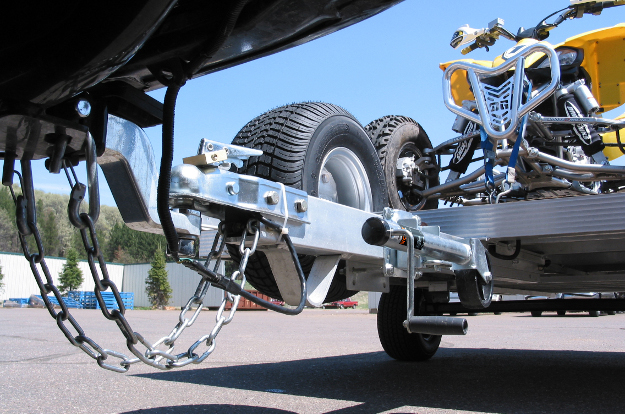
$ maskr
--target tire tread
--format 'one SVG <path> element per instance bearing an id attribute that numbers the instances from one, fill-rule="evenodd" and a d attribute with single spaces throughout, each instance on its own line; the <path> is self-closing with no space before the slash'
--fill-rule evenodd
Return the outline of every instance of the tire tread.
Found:
<path id="1" fill-rule="evenodd" d="M 383 348 L 388 355 L 395 359 L 403 361 L 422 361 L 430 359 L 437 352 L 440 342 L 441 336 L 432 336 L 432 343 L 427 343 L 423 338 L 423 334 L 409 334 L 402 324 L 407 312 L 406 299 L 406 286 L 391 285 L 390 292 L 382 294 L 378 307 L 377 326 L 379 338 Z M 419 296 L 415 295 L 415 306 L 417 301 Z"/>

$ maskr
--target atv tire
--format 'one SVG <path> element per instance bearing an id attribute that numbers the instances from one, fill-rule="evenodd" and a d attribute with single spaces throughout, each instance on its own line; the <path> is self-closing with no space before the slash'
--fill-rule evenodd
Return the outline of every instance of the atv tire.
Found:
<path id="1" fill-rule="evenodd" d="M 385 116 L 368 124 L 365 128 L 376 149 L 384 171 L 386 181 L 388 186 L 390 208 L 411 211 L 423 209 L 436 209 L 438 205 L 438 199 L 426 200 L 410 191 L 410 187 L 402 182 L 402 178 L 396 176 L 397 160 L 404 157 L 414 156 L 416 160 L 424 156 L 426 148 L 432 148 L 429 137 L 418 123 L 409 117 L 401 116 Z M 420 190 L 439 185 L 438 171 L 433 158 L 433 168 L 420 171 L 420 176 L 425 184 L 416 188 Z"/>

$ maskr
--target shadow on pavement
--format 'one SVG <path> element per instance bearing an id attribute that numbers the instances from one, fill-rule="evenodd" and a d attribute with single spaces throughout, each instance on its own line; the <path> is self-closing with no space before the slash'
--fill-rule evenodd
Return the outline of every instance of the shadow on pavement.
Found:
<path id="1" fill-rule="evenodd" d="M 623 412 L 625 404 L 622 379 L 625 374 L 625 360 L 621 353 L 605 352 L 441 348 L 432 360 L 419 363 L 409 363 L 394 361 L 381 352 L 251 365 L 200 369 L 175 372 L 171 371 L 136 375 L 150 379 L 258 391 L 278 389 L 292 395 L 362 402 L 359 406 L 333 412 L 380 412 L 406 406 L 427 407 L 454 410 L 497 412 L 537 412 L 560 413 L 585 412 Z"/>
<path id="2" fill-rule="evenodd" d="M 159 407 L 148 409 L 133 410 L 125 413 L 126 414 L 151 414 L 172 413 L 176 414 L 191 413 L 230 414 L 234 413 L 247 414 L 277 414 L 281 413 L 288 414 L 296 414 L 291 411 L 287 411 L 271 408 L 248 406 L 243 405 L 215 404 L 202 404 L 200 405 L 193 405 L 175 406 Z"/>

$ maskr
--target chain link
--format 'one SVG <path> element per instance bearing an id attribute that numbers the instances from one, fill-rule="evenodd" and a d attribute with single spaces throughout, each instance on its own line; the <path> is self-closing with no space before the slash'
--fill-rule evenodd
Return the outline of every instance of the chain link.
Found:
<path id="1" fill-rule="evenodd" d="M 15 171 L 20 179 L 23 195 L 15 196 L 13 188 L 9 187 L 15 203 L 19 239 L 25 256 L 29 263 L 46 308 L 70 343 L 79 348 L 96 361 L 100 367 L 117 372 L 127 372 L 131 364 L 141 362 L 159 369 L 168 369 L 201 363 L 214 351 L 217 336 L 223 327 L 232 321 L 241 297 L 224 291 L 224 297 L 217 312 L 215 325 L 209 334 L 202 336 L 183 353 L 174 354 L 175 342 L 186 328 L 193 325 L 204 307 L 204 298 L 211 284 L 205 276 L 201 279 L 195 292 L 180 313 L 178 323 L 169 334 L 152 344 L 140 334 L 133 331 L 125 316 L 125 306 L 115 283 L 110 279 L 98 240 L 95 227 L 99 213 L 99 202 L 97 172 L 95 165 L 95 147 L 90 137 L 85 146 L 90 202 L 89 213 L 80 213 L 80 205 L 85 196 L 86 186 L 80 183 L 74 170 L 63 161 L 63 166 L 72 190 L 68 207 L 69 220 L 80 232 L 91 274 L 95 284 L 94 293 L 103 314 L 107 319 L 115 321 L 126 340 L 127 347 L 136 358 L 131 358 L 123 353 L 103 348 L 86 335 L 84 331 L 71 314 L 54 282 L 46 263 L 44 250 L 37 224 L 31 165 L 29 160 L 21 160 L 22 175 Z M 239 248 L 242 254 L 240 265 L 229 280 L 244 289 L 246 280 L 245 271 L 249 257 L 255 252 L 260 234 L 260 223 L 256 220 L 250 220 L 243 231 Z M 218 271 L 225 245 L 225 231 L 221 223 L 214 241 L 211 251 L 206 260 L 206 267 L 214 260 L 214 272 Z M 113 294 L 118 308 L 109 310 L 101 294 L 110 289 Z M 37 249 L 37 253 L 31 253 L 27 241 L 26 236 L 33 236 Z M 51 292 L 62 308 L 57 312 L 49 298 Z M 200 355 L 195 351 L 203 342 L 207 349 Z M 120 360 L 116 365 L 105 362 L 109 356 Z M 193 306 L 197 306 L 190 319 L 185 316 Z M 253 237 L 250 247 L 245 247 L 248 234 Z M 146 348 L 143 352 L 136 348 L 139 344 Z M 230 307 L 228 315 L 223 315 L 229 303 Z M 65 324 L 68 320 L 75 333 Z M 157 349 L 162 345 L 167 346 L 166 350 Z M 41 268 L 45 281 L 42 277 L 37 265 Z"/>

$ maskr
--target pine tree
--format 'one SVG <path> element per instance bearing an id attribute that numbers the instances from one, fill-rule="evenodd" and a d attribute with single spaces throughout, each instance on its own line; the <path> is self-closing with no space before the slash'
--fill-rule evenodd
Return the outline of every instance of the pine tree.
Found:
<path id="1" fill-rule="evenodd" d="M 59 280 L 60 284 L 59 289 L 62 293 L 69 291 L 76 290 L 83 282 L 83 276 L 81 271 L 78 266 L 78 254 L 76 250 L 69 248 L 67 254 L 67 260 L 60 275 Z"/>
<path id="2" fill-rule="evenodd" d="M 56 214 L 52 208 L 43 208 L 40 221 L 40 229 L 42 241 L 46 255 L 49 256 L 58 256 L 62 247 L 59 242 L 60 240 Z"/>
<path id="3" fill-rule="evenodd" d="M 146 292 L 150 302 L 154 308 L 163 309 L 168 304 L 172 294 L 172 290 L 168 281 L 168 276 L 166 268 L 165 269 L 166 261 L 164 250 L 157 249 L 154 254 L 154 259 L 151 263 L 152 267 L 148 273 L 148 277 L 146 279 Z"/>
<path id="4" fill-rule="evenodd" d="M 129 228 L 124 223 L 118 222 L 112 227 L 108 241 L 105 248 L 105 258 L 109 261 L 125 263 L 144 263 L 150 261 L 154 251 L 161 248 L 166 242 L 164 236 L 155 234 L 140 232 Z"/>

